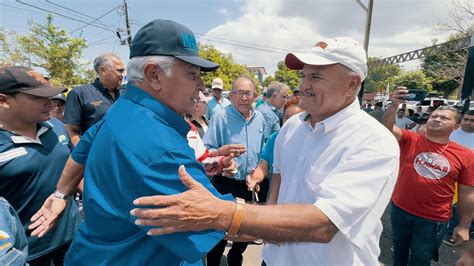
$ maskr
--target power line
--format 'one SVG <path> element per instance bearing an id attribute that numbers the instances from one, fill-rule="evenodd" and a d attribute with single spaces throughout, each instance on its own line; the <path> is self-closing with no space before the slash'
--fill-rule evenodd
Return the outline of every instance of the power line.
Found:
<path id="1" fill-rule="evenodd" d="M 111 37 L 104 38 L 99 40 L 94 41 L 88 44 L 89 46 L 94 45 L 95 45 L 106 40 L 108 40 L 114 38 L 115 38 L 115 36 L 111 36 Z"/>
<path id="2" fill-rule="evenodd" d="M 246 45 L 242 45 L 234 43 L 225 42 L 217 40 L 214 40 L 203 37 L 200 38 L 202 39 L 211 41 L 225 44 L 230 45 L 251 49 L 268 52 L 280 54 L 285 54 L 287 53 L 283 52 L 271 50 L 255 47 L 248 46 Z"/>
<path id="3" fill-rule="evenodd" d="M 119 6 L 121 5 L 117 6 L 113 8 L 101 16 L 93 20 L 85 25 L 70 32 L 71 34 L 86 27 L 90 25 L 94 22 L 99 20 L 100 19 L 104 17 L 110 13 L 115 10 L 119 7 L 121 7 Z"/>
<path id="4" fill-rule="evenodd" d="M 84 13 L 78 11 L 61 5 L 56 3 L 51 2 L 50 0 L 46 0 L 46 2 L 52 5 L 56 6 L 65 10 L 67 10 L 73 13 L 78 14 L 91 19 L 95 19 L 95 18 L 91 16 Z M 100 24 L 104 26 L 107 26 L 100 21 L 99 22 Z"/>
<path id="5" fill-rule="evenodd" d="M 21 10 L 30 12 L 40 14 L 42 13 L 37 11 L 21 8 L 17 7 L 8 5 L 6 4 L 0 4 L 0 6 L 10 7 L 11 8 Z"/>
<path id="6" fill-rule="evenodd" d="M 75 18 L 58 13 L 53 11 L 49 10 L 36 6 L 23 2 L 20 0 L 16 0 L 18 3 L 32 7 L 36 9 L 37 9 L 54 14 L 58 16 L 66 18 L 79 22 L 86 24 L 88 24 L 89 23 Z M 116 33 L 112 30 L 108 28 L 103 27 L 95 24 L 89 24 L 92 26 L 110 31 L 114 33 L 114 34 Z"/>

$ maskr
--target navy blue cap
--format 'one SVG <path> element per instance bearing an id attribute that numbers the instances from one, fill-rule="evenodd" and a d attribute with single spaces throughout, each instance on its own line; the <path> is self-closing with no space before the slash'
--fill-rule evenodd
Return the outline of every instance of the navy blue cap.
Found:
<path id="1" fill-rule="evenodd" d="M 148 23 L 138 30 L 130 46 L 130 58 L 141 56 L 161 55 L 166 56 L 173 56 L 186 62 L 200 67 L 202 71 L 215 71 L 220 65 L 202 58 L 198 56 L 199 49 L 193 32 L 185 26 L 173 21 L 157 19 Z"/>

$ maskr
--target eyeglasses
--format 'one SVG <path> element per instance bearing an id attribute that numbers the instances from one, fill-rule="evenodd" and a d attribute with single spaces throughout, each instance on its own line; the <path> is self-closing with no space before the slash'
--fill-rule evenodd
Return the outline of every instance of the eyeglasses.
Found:
<path id="1" fill-rule="evenodd" d="M 254 92 L 244 91 L 233 91 L 233 92 L 237 97 L 241 98 L 245 95 L 248 98 L 253 98 L 255 94 Z"/>

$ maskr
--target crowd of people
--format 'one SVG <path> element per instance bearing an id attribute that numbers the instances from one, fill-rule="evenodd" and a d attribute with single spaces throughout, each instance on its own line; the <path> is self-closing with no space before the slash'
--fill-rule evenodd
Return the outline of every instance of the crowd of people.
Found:
<path id="1" fill-rule="evenodd" d="M 97 78 L 94 82 L 73 88 L 65 97 L 65 88 L 52 86 L 39 72 L 20 66 L 0 66 L 0 265 L 220 265 L 222 256 L 230 240 L 232 246 L 226 256 L 228 265 L 242 265 L 247 244 L 264 242 L 262 265 L 379 265 L 379 241 L 383 229 L 381 218 L 388 206 L 391 217 L 394 265 L 427 265 L 438 260 L 438 250 L 443 240 L 450 245 L 461 245 L 469 239 L 474 203 L 474 111 L 461 113 L 455 108 L 443 106 L 408 112 L 404 98 L 409 90 L 398 87 L 390 96 L 391 104 L 385 111 L 381 102 L 361 108 L 357 96 L 367 73 L 367 56 L 363 48 L 351 38 L 339 37 L 320 41 L 304 53 L 288 53 L 284 59 L 286 66 L 301 73 L 300 86 L 292 90 L 282 82 L 271 82 L 259 97 L 254 78 L 243 75 L 236 77 L 229 89 L 219 77 L 204 85 L 200 72 L 214 72 L 220 65 L 200 57 L 193 31 L 173 21 L 157 19 L 148 23 L 137 32 L 130 46 L 130 60 L 126 67 L 120 57 L 111 53 L 100 54 L 93 63 Z M 474 250 L 474 246 L 459 260 L 458 265 L 472 265 Z M 223 96 L 223 90 L 230 90 L 228 98 Z M 128 84 L 121 86 L 126 73 Z"/>

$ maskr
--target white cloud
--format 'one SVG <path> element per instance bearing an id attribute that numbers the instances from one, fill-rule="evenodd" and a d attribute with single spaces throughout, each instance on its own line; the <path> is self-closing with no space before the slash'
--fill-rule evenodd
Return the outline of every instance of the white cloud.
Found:
<path id="1" fill-rule="evenodd" d="M 229 13 L 228 15 L 228 10 L 225 8 L 221 8 L 223 9 L 219 9 L 218 12 L 219 13 L 226 17 L 228 17 Z"/>
<path id="2" fill-rule="evenodd" d="M 205 37 L 201 41 L 208 44 L 212 44 L 222 51 L 232 53 L 236 62 L 251 66 L 264 66 L 271 75 L 275 71 L 277 62 L 283 60 L 288 50 L 297 51 L 306 51 L 319 40 L 330 37 L 341 36 L 349 36 L 362 43 L 364 34 L 365 12 L 357 4 L 355 0 L 292 0 L 247 0 L 241 7 L 242 15 L 231 20 L 208 31 Z M 369 52 L 369 56 L 386 57 L 431 45 L 431 40 L 437 38 L 443 41 L 448 34 L 435 30 L 439 21 L 446 21 L 450 0 L 375 0 L 374 5 Z"/>

